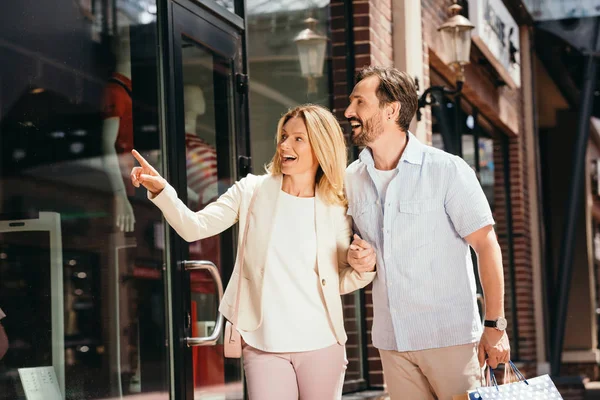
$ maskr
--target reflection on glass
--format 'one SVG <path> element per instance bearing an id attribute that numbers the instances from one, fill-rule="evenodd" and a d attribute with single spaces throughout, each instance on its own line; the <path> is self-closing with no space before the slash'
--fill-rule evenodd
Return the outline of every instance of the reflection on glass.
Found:
<path id="1" fill-rule="evenodd" d="M 493 139 L 480 137 L 478 140 L 479 164 L 479 176 L 481 185 L 492 210 L 494 211 L 495 202 L 494 201 L 494 161 L 493 157 L 494 151 L 494 144 Z"/>
<path id="2" fill-rule="evenodd" d="M 231 88 L 229 80 L 231 69 L 226 60 L 221 59 L 193 42 L 184 40 L 182 46 L 183 76 L 184 124 L 185 128 L 187 195 L 189 208 L 196 211 L 200 210 L 214 200 L 231 185 L 231 180 L 226 178 L 233 165 L 219 165 L 218 159 L 229 161 L 228 130 L 228 122 L 231 96 L 229 92 Z M 241 378 L 241 366 L 238 360 L 224 360 L 222 339 L 214 346 L 192 347 L 192 353 L 194 389 L 194 399 L 243 399 L 243 392 Z M 192 271 L 190 274 L 191 292 L 192 337 L 209 336 L 215 327 L 218 305 L 218 296 L 214 280 L 205 271 Z M 228 232 L 192 243 L 189 247 L 189 259 L 212 261 L 222 273 L 224 282 L 233 268 L 222 258 L 223 248 L 232 248 L 227 240 L 232 236 Z"/>
<path id="3" fill-rule="evenodd" d="M 235 13 L 234 5 L 234 1 L 232 0 L 214 0 L 218 5 L 228 10 L 233 13 L 234 11 Z"/>
<path id="4" fill-rule="evenodd" d="M 310 16 L 316 20 L 314 30 L 329 37 L 329 0 L 296 0 L 275 0 L 271 1 L 249 0 L 247 4 L 248 24 L 248 48 L 249 72 L 252 78 L 250 82 L 250 126 L 252 134 L 252 159 L 254 172 L 264 171 L 264 165 L 269 162 L 275 150 L 274 131 L 280 116 L 290 108 L 303 103 L 310 102 L 320 104 L 329 107 L 329 84 L 331 79 L 327 65 L 328 53 L 326 59 L 322 77 L 315 78 L 314 91 L 309 89 L 309 82 L 302 75 L 300 59 L 298 48 L 294 40 L 300 32 L 307 28 L 306 19 Z"/>
<path id="5" fill-rule="evenodd" d="M 462 144 L 462 158 L 470 165 L 475 172 L 476 170 L 475 150 L 474 141 L 474 137 L 468 134 L 464 134 L 461 136 Z"/>
<path id="6" fill-rule="evenodd" d="M 129 151 L 135 146 L 156 166 L 159 149 L 157 102 L 156 3 L 151 0 L 68 1 L 24 4 L 3 13 L 7 23 L 0 27 L 0 75 L 6 77 L 0 84 L 0 188 L 0 307 L 6 315 L 1 322 L 10 340 L 10 348 L 0 363 L 0 400 L 26 399 L 33 379 L 43 373 L 55 380 L 59 399 L 105 399 L 152 392 L 165 399 L 168 395 L 163 273 L 164 245 L 160 231 L 161 215 L 127 179 L 133 163 Z M 31 24 L 33 20 L 53 23 Z"/>
<path id="7" fill-rule="evenodd" d="M 433 133 L 432 136 L 432 146 L 438 149 L 445 150 L 444 147 L 443 138 L 441 133 Z"/>

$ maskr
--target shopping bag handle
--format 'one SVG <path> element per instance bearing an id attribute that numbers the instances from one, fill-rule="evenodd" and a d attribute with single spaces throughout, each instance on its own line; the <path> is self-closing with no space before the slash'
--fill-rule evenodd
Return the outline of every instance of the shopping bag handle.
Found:
<path id="1" fill-rule="evenodd" d="M 508 364 L 519 380 L 520 382 L 524 382 L 525 384 L 529 385 L 523 374 L 519 371 L 515 364 L 511 361 L 510 360 Z M 493 386 L 499 391 L 499 389 L 496 378 L 494 373 L 494 369 L 490 366 L 488 365 L 489 372 L 490 377 L 489 379 Z M 505 367 L 506 369 L 506 365 L 505 363 Z"/>
<path id="2" fill-rule="evenodd" d="M 524 381 L 528 386 L 529 384 L 524 376 L 519 370 L 513 362 L 509 360 L 509 364 L 511 368 L 515 374 L 519 379 L 519 381 Z"/>

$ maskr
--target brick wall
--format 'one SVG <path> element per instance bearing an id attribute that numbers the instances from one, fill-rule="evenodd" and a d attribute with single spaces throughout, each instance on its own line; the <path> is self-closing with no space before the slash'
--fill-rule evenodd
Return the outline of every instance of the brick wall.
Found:
<path id="1" fill-rule="evenodd" d="M 365 66 L 372 65 L 392 65 L 393 61 L 392 34 L 392 23 L 391 0 L 371 0 L 357 1 L 352 2 L 353 7 L 354 39 L 354 62 L 356 71 Z M 331 0 L 332 51 L 333 57 L 332 63 L 333 69 L 333 111 L 340 121 L 344 121 L 343 112 L 348 104 L 347 62 L 346 57 L 347 53 L 344 14 L 344 0 Z"/>

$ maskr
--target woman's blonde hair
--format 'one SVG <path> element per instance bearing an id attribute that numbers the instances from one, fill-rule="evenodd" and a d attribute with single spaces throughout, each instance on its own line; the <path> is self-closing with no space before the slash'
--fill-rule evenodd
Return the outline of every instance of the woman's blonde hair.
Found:
<path id="1" fill-rule="evenodd" d="M 319 193 L 329 204 L 337 204 L 345 206 L 347 203 L 344 191 L 344 177 L 347 160 L 347 149 L 342 130 L 338 122 L 331 112 L 322 106 L 310 104 L 304 104 L 289 110 L 279 121 L 277 128 L 276 143 L 280 142 L 284 125 L 292 118 L 301 118 L 306 125 L 309 142 L 319 164 L 316 177 L 316 186 Z M 271 161 L 266 168 L 271 175 L 282 175 L 281 164 L 281 158 L 279 154 L 279 146 Z"/>

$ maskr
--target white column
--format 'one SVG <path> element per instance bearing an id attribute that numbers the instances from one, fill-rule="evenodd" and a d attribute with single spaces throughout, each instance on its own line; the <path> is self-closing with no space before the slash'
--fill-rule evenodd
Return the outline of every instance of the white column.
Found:
<path id="1" fill-rule="evenodd" d="M 421 1 L 413 0 L 392 0 L 393 45 L 394 59 L 394 66 L 400 70 L 405 71 L 413 77 L 418 78 L 421 89 L 423 92 L 423 41 L 421 21 Z M 417 137 L 421 142 L 426 143 L 426 128 L 424 123 L 417 124 L 415 117 L 411 124 L 410 129 Z"/>

